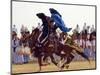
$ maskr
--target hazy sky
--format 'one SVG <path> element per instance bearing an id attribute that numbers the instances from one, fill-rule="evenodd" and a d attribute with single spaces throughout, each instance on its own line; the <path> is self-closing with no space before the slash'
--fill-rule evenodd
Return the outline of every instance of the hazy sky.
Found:
<path id="1" fill-rule="evenodd" d="M 18 35 L 20 35 L 20 29 L 22 24 L 27 27 L 30 31 L 32 30 L 32 26 L 36 27 L 39 24 L 37 23 L 41 23 L 41 20 L 37 18 L 39 17 L 36 16 L 36 14 L 42 12 L 49 16 L 51 16 L 49 10 L 49 8 L 53 8 L 59 11 L 60 15 L 61 14 L 64 21 L 67 27 L 72 27 L 74 29 L 78 23 L 79 27 L 80 25 L 80 30 L 81 30 L 84 24 L 85 21 L 87 25 L 92 26 L 90 25 L 95 25 L 95 7 L 85 6 L 68 5 L 50 4 L 37 3 L 21 2 L 17 2 L 13 1 L 12 4 L 12 22 L 13 26 L 15 24 L 18 30 Z"/>

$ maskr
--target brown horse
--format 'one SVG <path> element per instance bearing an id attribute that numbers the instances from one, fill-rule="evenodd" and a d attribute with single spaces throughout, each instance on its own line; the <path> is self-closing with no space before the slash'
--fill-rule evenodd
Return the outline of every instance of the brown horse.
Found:
<path id="1" fill-rule="evenodd" d="M 59 68 L 62 68 L 66 65 L 64 64 L 69 64 L 72 60 L 74 57 L 72 54 L 74 50 L 80 55 L 89 61 L 88 57 L 82 52 L 76 48 L 72 46 L 66 45 L 61 44 L 59 41 L 58 39 L 57 41 L 56 32 L 53 28 L 53 24 L 52 26 L 53 23 L 49 17 L 47 21 L 48 23 L 49 32 L 48 30 L 49 34 L 48 35 L 47 41 L 43 43 L 41 47 L 40 47 L 36 44 L 38 44 L 38 41 L 37 40 L 41 32 L 40 33 L 39 29 L 36 28 L 31 35 L 30 38 L 32 42 L 32 45 L 30 46 L 32 50 L 33 50 L 35 55 L 38 59 L 39 67 L 39 72 L 41 70 L 42 62 L 42 57 L 45 56 L 45 58 L 49 56 L 51 59 L 52 63 L 53 63 L 57 66 L 58 63 L 56 62 L 53 55 L 54 53 L 59 56 L 63 59 L 63 58 L 68 60 Z M 61 53 L 61 51 L 64 51 L 64 54 Z"/>
<path id="2" fill-rule="evenodd" d="M 76 34 L 76 33 L 72 35 L 72 38 L 67 38 L 66 43 L 69 43 L 67 44 L 63 44 L 59 42 L 60 41 L 56 39 L 57 43 L 56 41 L 57 44 L 53 44 L 53 46 L 56 47 L 56 51 L 54 47 L 55 52 L 55 54 L 59 55 L 60 57 L 61 55 L 61 61 L 64 57 L 65 61 L 67 58 L 67 61 L 60 67 L 63 68 L 64 68 L 65 63 L 66 64 L 70 64 L 74 57 L 73 54 L 77 53 L 78 54 L 82 56 L 84 58 L 90 62 L 89 58 L 87 58 L 89 57 L 85 55 L 82 48 L 75 44 L 73 40 L 73 38 L 78 38 L 78 35 L 80 34 Z M 69 35 L 65 33 L 64 35 L 66 36 Z M 62 55 L 62 50 L 64 52 Z M 54 33 L 54 35 L 55 35 L 55 34 Z M 54 38 L 53 37 L 53 39 L 54 39 Z"/>
<path id="3" fill-rule="evenodd" d="M 38 28 L 35 28 L 32 32 L 29 38 L 30 40 L 29 46 L 31 49 L 31 53 L 33 53 L 33 52 L 36 48 L 35 47 L 37 40 L 37 39 L 41 32 L 40 32 Z"/>
<path id="4" fill-rule="evenodd" d="M 76 52 L 76 53 L 80 55 L 89 61 L 89 59 L 80 49 L 80 48 L 73 46 L 68 45 L 64 45 L 59 42 L 59 40 L 57 40 L 56 33 L 56 31 L 54 31 L 50 33 L 50 32 L 49 33 L 48 38 L 48 39 L 42 47 L 41 49 L 44 53 L 45 57 L 49 57 L 48 56 L 50 57 L 52 62 L 57 66 L 58 62 L 57 64 L 54 59 L 53 54 L 54 53 L 59 56 L 63 59 L 64 58 L 68 59 L 67 60 L 60 68 L 64 68 L 65 64 L 70 64 L 70 63 L 74 57 L 72 54 L 75 50 Z M 52 23 L 49 22 L 48 25 L 49 27 L 49 31 L 50 31 L 50 29 L 52 29 Z M 61 51 L 64 51 L 64 54 L 61 53 Z"/>

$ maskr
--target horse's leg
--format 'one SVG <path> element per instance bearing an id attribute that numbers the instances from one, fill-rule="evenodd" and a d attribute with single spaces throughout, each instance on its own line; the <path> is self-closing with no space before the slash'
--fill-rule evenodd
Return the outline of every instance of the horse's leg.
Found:
<path id="1" fill-rule="evenodd" d="M 54 63 L 57 67 L 57 63 L 56 63 L 54 58 L 52 54 L 50 57 L 53 64 Z"/>
<path id="2" fill-rule="evenodd" d="M 38 56 L 38 60 L 39 66 L 39 71 L 41 71 L 42 61 L 41 56 L 42 55 Z"/>
<path id="3" fill-rule="evenodd" d="M 44 55 L 43 60 L 44 61 L 46 61 L 47 55 Z"/>
<path id="4" fill-rule="evenodd" d="M 44 63 L 45 62 L 48 56 L 47 52 L 46 54 L 45 52 L 43 59 Z"/>
<path id="5" fill-rule="evenodd" d="M 67 64 L 66 68 L 68 69 L 69 67 L 70 62 L 71 63 L 74 58 L 74 57 L 71 53 L 67 59 L 67 62 L 64 64 Z"/>
<path id="6" fill-rule="evenodd" d="M 64 57 L 61 55 L 61 59 L 62 61 Z"/>
<path id="7" fill-rule="evenodd" d="M 69 68 L 69 64 L 70 64 L 74 57 L 71 53 L 67 58 L 67 62 L 66 60 L 62 66 L 60 67 L 63 68 L 66 66 L 67 70 Z M 67 63 L 67 67 L 66 65 Z"/>
<path id="8" fill-rule="evenodd" d="M 41 64 L 44 65 L 50 64 L 47 59 L 48 57 L 47 53 L 45 53 L 43 58 L 43 62 L 47 63 L 45 64 Z"/>
<path id="9" fill-rule="evenodd" d="M 39 67 L 39 71 L 41 71 L 42 61 L 42 56 L 41 51 L 37 48 L 36 52 L 37 51 L 36 55 L 37 54 L 38 61 Z"/>
<path id="10" fill-rule="evenodd" d="M 73 59 L 74 57 L 71 53 L 67 59 L 67 64 L 69 64 Z"/>
<path id="11" fill-rule="evenodd" d="M 63 63 L 65 60 L 64 56 L 62 59 L 61 58 L 57 65 L 58 67 L 62 69 Z"/>

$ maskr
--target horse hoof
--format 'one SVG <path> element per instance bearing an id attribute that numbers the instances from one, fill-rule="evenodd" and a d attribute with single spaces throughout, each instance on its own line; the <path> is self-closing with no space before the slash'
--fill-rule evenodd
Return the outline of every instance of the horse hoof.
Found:
<path id="1" fill-rule="evenodd" d="M 69 65 L 67 65 L 66 68 L 67 70 L 69 67 Z"/>
<path id="2" fill-rule="evenodd" d="M 60 68 L 59 67 L 59 71 L 62 71 L 64 69 Z"/>
<path id="3" fill-rule="evenodd" d="M 63 71 L 64 67 L 62 66 L 60 67 L 59 65 L 58 69 L 59 67 L 59 71 Z"/>

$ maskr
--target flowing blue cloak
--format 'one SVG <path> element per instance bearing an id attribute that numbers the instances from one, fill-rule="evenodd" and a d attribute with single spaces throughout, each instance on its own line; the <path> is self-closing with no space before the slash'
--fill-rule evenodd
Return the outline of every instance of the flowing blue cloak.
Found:
<path id="1" fill-rule="evenodd" d="M 66 32 L 70 32 L 68 31 L 72 30 L 66 27 L 65 26 L 63 19 L 62 21 L 62 16 L 61 18 L 58 14 L 52 14 L 51 17 L 55 22 L 55 25 L 60 28 L 61 31 Z"/>

